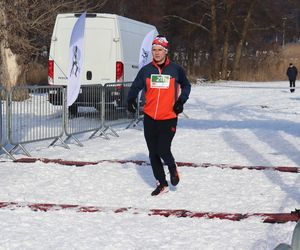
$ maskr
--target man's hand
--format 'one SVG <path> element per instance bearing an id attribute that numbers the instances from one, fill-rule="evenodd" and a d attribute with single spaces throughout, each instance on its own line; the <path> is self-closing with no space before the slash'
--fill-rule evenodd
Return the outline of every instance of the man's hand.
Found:
<path id="1" fill-rule="evenodd" d="M 128 102 L 127 110 L 131 113 L 136 113 L 137 108 L 137 104 L 135 99 L 129 99 Z"/>
<path id="2" fill-rule="evenodd" d="M 183 112 L 183 104 L 184 104 L 182 100 L 179 98 L 175 103 L 173 107 L 174 112 L 178 115 L 178 114 Z"/>

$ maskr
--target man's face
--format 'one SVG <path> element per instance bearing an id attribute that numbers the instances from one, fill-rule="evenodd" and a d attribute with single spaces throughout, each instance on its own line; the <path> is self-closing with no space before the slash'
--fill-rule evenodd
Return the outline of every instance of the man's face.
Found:
<path id="1" fill-rule="evenodd" d="M 155 46 L 155 44 L 152 48 L 152 52 L 153 60 L 158 64 L 163 64 L 165 62 L 167 54 L 167 51 L 163 48 L 160 46 Z"/>

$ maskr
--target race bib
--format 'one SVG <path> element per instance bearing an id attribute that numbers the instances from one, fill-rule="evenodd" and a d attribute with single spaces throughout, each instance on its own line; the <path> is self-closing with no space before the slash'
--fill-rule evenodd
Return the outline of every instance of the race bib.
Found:
<path id="1" fill-rule="evenodd" d="M 150 87 L 153 88 L 160 88 L 165 89 L 169 88 L 170 82 L 170 75 L 153 74 L 151 74 Z"/>

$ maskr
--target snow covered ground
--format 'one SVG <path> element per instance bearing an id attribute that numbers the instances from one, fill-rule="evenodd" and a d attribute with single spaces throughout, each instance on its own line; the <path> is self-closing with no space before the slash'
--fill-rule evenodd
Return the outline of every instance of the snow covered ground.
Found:
<path id="1" fill-rule="evenodd" d="M 105 162 L 82 167 L 66 166 L 53 163 L 14 163 L 2 154 L 0 166 L 0 201 L 18 202 L 69 204 L 107 208 L 106 212 L 88 213 L 80 213 L 70 210 L 35 212 L 28 208 L 10 209 L 0 209 L 0 249 L 210 249 L 241 249 L 246 250 L 273 249 L 281 242 L 290 244 L 295 222 L 276 224 L 262 223 L 261 218 L 252 217 L 238 222 L 226 220 L 198 218 L 183 218 L 156 216 L 149 216 L 145 213 L 115 213 L 108 208 L 133 207 L 140 209 L 184 209 L 197 212 L 264 213 L 289 212 L 300 207 L 300 175 L 296 173 L 285 173 L 276 171 L 219 169 L 215 167 L 203 168 L 180 167 L 181 181 L 176 188 L 171 187 L 170 192 L 159 197 L 151 197 L 150 193 L 156 187 L 150 166 L 146 165 L 139 166 L 133 163 L 122 164 Z M 290 94 L 287 82 L 252 83 L 238 82 L 223 82 L 210 86 L 199 85 L 193 86 L 190 98 L 185 107 L 184 113 L 190 118 L 181 115 L 172 149 L 176 160 L 182 162 L 207 163 L 222 163 L 239 165 L 282 166 L 300 166 L 300 90 Z M 76 143 L 70 144 L 70 151 L 59 145 L 48 148 L 46 142 L 28 144 L 26 147 L 34 157 L 82 161 L 119 160 L 148 160 L 148 153 L 143 136 L 142 123 L 137 128 L 125 130 L 125 126 L 116 128 L 119 138 L 109 134 L 110 141 L 99 137 L 88 140 L 89 134 L 84 134 L 79 137 L 85 147 L 79 147 Z M 17 158 L 25 157 L 18 153 Z"/>

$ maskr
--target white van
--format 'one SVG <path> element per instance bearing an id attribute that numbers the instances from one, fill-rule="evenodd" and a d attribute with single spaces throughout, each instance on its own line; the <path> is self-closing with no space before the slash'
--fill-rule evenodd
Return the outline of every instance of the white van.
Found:
<path id="1" fill-rule="evenodd" d="M 144 38 L 148 32 L 154 29 L 156 34 L 158 34 L 155 26 L 113 14 L 103 14 L 95 13 L 86 15 L 85 27 L 84 48 L 83 72 L 81 75 L 81 85 L 102 84 L 116 82 L 122 82 L 133 81 L 138 71 L 140 49 Z M 51 85 L 67 85 L 67 74 L 69 62 L 69 45 L 72 29 L 80 14 L 59 14 L 57 16 L 52 36 L 48 64 L 48 83 Z M 55 105 L 62 105 L 56 95 L 51 95 L 50 102 Z"/>

